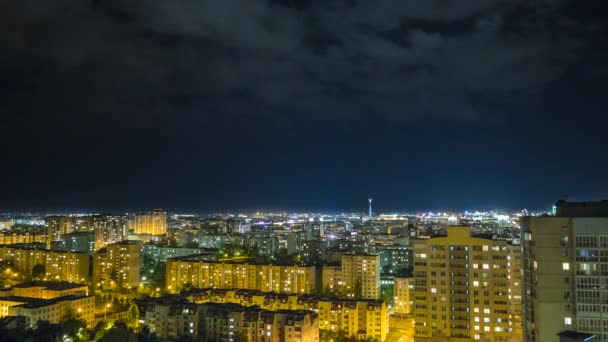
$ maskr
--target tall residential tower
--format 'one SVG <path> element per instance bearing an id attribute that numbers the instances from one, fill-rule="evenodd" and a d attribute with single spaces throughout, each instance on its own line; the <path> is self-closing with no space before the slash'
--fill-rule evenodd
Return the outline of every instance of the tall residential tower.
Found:
<path id="1" fill-rule="evenodd" d="M 596 341 L 608 341 L 608 201 L 594 202 L 570 202 L 560 201 L 555 205 L 556 216 L 525 217 L 521 218 L 522 234 L 523 299 L 524 337 L 526 341 L 558 341 L 558 333 L 567 330 L 596 334 Z"/>

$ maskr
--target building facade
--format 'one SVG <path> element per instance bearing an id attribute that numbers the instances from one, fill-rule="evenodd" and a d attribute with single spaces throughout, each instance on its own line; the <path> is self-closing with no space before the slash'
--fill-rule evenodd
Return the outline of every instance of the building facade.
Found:
<path id="1" fill-rule="evenodd" d="M 282 310 L 301 310 L 312 311 L 318 314 L 319 320 L 319 329 L 336 332 L 343 331 L 346 336 L 364 339 L 368 338 L 384 341 L 388 333 L 389 327 L 389 318 L 386 303 L 381 300 L 369 300 L 331 299 L 308 295 L 284 294 L 242 290 L 205 289 L 190 295 L 190 301 L 198 303 L 231 303 L 249 307 L 255 306 L 265 310 L 277 311 Z"/>
<path id="2" fill-rule="evenodd" d="M 416 341 L 461 340 L 505 341 L 521 340 L 521 335 L 516 337 L 512 309 L 509 299 L 509 289 L 513 287 L 509 278 L 509 253 L 519 253 L 517 248 L 509 248 L 508 241 L 476 237 L 471 236 L 470 226 L 448 226 L 447 236 L 414 241 L 414 287 L 415 337 Z"/>
<path id="3" fill-rule="evenodd" d="M 38 249 L 20 248 L 8 246 L 0 246 L 0 261 L 9 261 L 12 263 L 14 272 L 23 273 L 32 276 L 34 271 L 35 266 L 44 271 L 40 276 L 46 280 L 76 282 L 83 283 L 89 280 L 89 257 L 88 253 L 65 252 Z"/>
<path id="4" fill-rule="evenodd" d="M 166 234 L 167 230 L 167 224 L 166 213 L 160 209 L 156 209 L 150 212 L 138 213 L 135 214 L 131 228 L 133 229 L 135 234 L 142 234 L 159 235 Z"/>
<path id="5" fill-rule="evenodd" d="M 297 265 L 289 266 L 265 264 L 255 264 L 207 261 L 201 260 L 197 256 L 168 259 L 166 280 L 168 290 L 172 292 L 178 292 L 184 284 L 188 284 L 195 288 L 246 289 L 268 292 L 287 293 L 296 293 L 307 294 L 312 292 L 316 287 L 314 266 L 301 266 Z"/>
<path id="6" fill-rule="evenodd" d="M 408 315 L 412 313 L 413 300 L 414 284 L 414 278 L 398 277 L 394 277 L 393 300 L 394 314 L 404 315 Z"/>
<path id="7" fill-rule="evenodd" d="M 140 277 L 141 261 L 140 250 L 141 246 L 139 242 L 128 240 L 107 245 L 106 247 L 96 252 L 94 256 L 93 275 L 94 281 L 99 287 L 106 288 L 112 288 L 117 287 L 119 288 L 130 289 L 138 287 L 140 282 Z"/>
<path id="8" fill-rule="evenodd" d="M 323 288 L 328 289 L 342 297 L 351 298 L 378 299 L 380 295 L 380 260 L 378 255 L 358 254 L 359 255 L 345 254 L 341 258 L 341 266 L 323 266 Z"/>
<path id="9" fill-rule="evenodd" d="M 558 341 L 557 333 L 568 330 L 596 334 L 596 341 L 608 341 L 608 272 L 608 201 L 571 203 L 561 201 L 556 204 L 557 216 L 525 217 L 521 219 L 522 232 L 523 300 L 524 337 L 526 341 Z"/>
<path id="10" fill-rule="evenodd" d="M 94 244 L 95 250 L 99 250 L 109 244 L 122 241 L 126 239 L 128 235 L 127 226 L 127 218 L 121 215 L 101 214 L 92 216 L 92 224 L 95 237 Z"/>

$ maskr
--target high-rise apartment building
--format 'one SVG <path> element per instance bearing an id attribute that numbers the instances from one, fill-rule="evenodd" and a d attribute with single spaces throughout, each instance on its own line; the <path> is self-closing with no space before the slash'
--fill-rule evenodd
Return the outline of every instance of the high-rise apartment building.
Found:
<path id="1" fill-rule="evenodd" d="M 115 287 L 129 289 L 138 287 L 140 282 L 140 275 L 141 263 L 140 250 L 141 246 L 138 241 L 123 241 L 115 243 L 109 244 L 104 248 L 95 252 L 93 270 L 94 282 L 105 288 Z"/>
<path id="2" fill-rule="evenodd" d="M 269 292 L 310 294 L 315 288 L 315 266 L 255 264 L 224 262 L 218 262 L 203 260 L 198 256 L 187 257 L 168 259 L 166 280 L 169 291 L 176 292 L 180 290 L 184 284 L 189 284 L 196 288 L 214 288 L 227 289 L 231 288 L 255 290 Z"/>
<path id="3" fill-rule="evenodd" d="M 341 266 L 323 266 L 323 285 L 324 289 L 328 289 L 337 294 L 349 298 L 378 299 L 380 294 L 380 260 L 378 255 L 360 254 L 344 254 L 341 258 Z"/>
<path id="4" fill-rule="evenodd" d="M 413 302 L 414 284 L 414 279 L 405 277 L 394 277 L 393 300 L 394 314 L 404 315 L 408 315 L 412 313 Z"/>
<path id="5" fill-rule="evenodd" d="M 46 234 L 46 245 L 47 249 L 51 249 L 51 241 L 59 241 L 62 235 L 67 234 L 72 232 L 72 225 L 73 221 L 72 217 L 68 216 L 54 215 L 56 216 L 49 216 L 45 217 L 46 227 L 47 225 Z"/>
<path id="6" fill-rule="evenodd" d="M 150 212 L 136 213 L 133 221 L 132 226 L 135 234 L 140 234 L 161 235 L 167 233 L 167 224 L 166 213 L 160 209 L 156 209 Z"/>
<path id="7" fill-rule="evenodd" d="M 126 216 L 106 214 L 92 216 L 92 224 L 95 236 L 95 250 L 102 248 L 109 244 L 122 241 L 127 238 L 127 221 Z"/>
<path id="8" fill-rule="evenodd" d="M 521 340 L 521 336 L 515 336 L 516 328 L 509 296 L 513 296 L 508 289 L 517 287 L 510 282 L 517 280 L 515 276 L 510 278 L 510 260 L 519 256 L 519 249 L 510 247 L 507 241 L 476 237 L 472 237 L 470 227 L 466 226 L 448 226 L 447 236 L 414 241 L 414 269 L 415 341 L 459 340 L 508 341 Z"/>
<path id="9" fill-rule="evenodd" d="M 569 202 L 559 201 L 556 205 L 556 216 L 526 217 L 521 218 L 522 233 L 523 299 L 524 337 L 526 341 L 558 341 L 558 333 L 567 330 L 596 334 L 596 341 L 608 341 L 608 201 L 594 202 Z"/>

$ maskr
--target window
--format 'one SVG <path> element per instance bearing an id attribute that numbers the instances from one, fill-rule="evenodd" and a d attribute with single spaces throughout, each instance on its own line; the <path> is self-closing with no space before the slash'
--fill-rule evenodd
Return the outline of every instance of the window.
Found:
<path id="1" fill-rule="evenodd" d="M 564 320 L 564 324 L 569 325 L 573 324 L 572 323 L 572 318 L 570 317 L 565 317 Z"/>
<path id="2" fill-rule="evenodd" d="M 564 270 L 569 270 L 570 268 L 569 263 L 566 262 L 562 264 L 563 271 Z"/>

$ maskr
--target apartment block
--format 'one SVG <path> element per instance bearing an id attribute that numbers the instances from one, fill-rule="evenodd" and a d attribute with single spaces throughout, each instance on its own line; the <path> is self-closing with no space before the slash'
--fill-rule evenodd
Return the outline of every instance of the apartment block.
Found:
<path id="1" fill-rule="evenodd" d="M 136 213 L 131 225 L 131 227 L 134 231 L 135 234 L 140 234 L 161 235 L 167 233 L 167 224 L 166 213 L 160 209 L 156 209 L 150 212 Z"/>
<path id="2" fill-rule="evenodd" d="M 116 287 L 128 289 L 139 287 L 140 279 L 141 260 L 140 253 L 140 241 L 125 241 L 109 244 L 105 247 L 95 252 L 94 258 L 93 273 L 94 282 L 104 288 L 111 288 Z"/>
<path id="3" fill-rule="evenodd" d="M 282 293 L 299 293 L 304 294 L 311 293 L 315 288 L 315 266 L 254 264 L 205 261 L 196 256 L 179 258 L 167 259 L 167 287 L 169 291 L 178 292 L 185 283 L 197 288 L 212 288 L 229 289 L 233 288 Z"/>
<path id="4" fill-rule="evenodd" d="M 39 249 L 20 248 L 8 246 L 0 246 L 0 261 L 6 260 L 11 261 L 14 266 L 12 271 L 27 274 L 31 276 L 35 265 L 44 266 L 44 280 L 63 281 L 83 283 L 89 280 L 89 257 L 88 253 L 65 252 Z"/>
<path id="5" fill-rule="evenodd" d="M 38 320 L 46 320 L 54 324 L 59 323 L 71 317 L 84 320 L 89 325 L 93 324 L 95 309 L 95 301 L 94 297 L 88 295 L 88 287 L 84 284 L 78 284 L 63 282 L 32 282 L 18 285 L 8 289 L 0 290 L 0 317 L 15 316 L 21 316 L 26 317 L 26 325 L 35 329 Z"/>
<path id="6" fill-rule="evenodd" d="M 318 314 L 319 320 L 319 329 L 336 331 L 343 330 L 347 335 L 363 339 L 368 338 L 384 341 L 388 333 L 389 327 L 389 318 L 386 303 L 381 300 L 330 299 L 309 295 L 283 294 L 244 290 L 205 289 L 196 291 L 189 295 L 189 300 L 196 303 L 231 303 L 249 307 L 256 306 L 262 309 L 275 311 L 280 310 L 309 310 Z"/>
<path id="7" fill-rule="evenodd" d="M 523 299 L 523 324 L 525 341 L 558 341 L 558 333 L 565 331 L 574 331 L 596 335 L 595 341 L 608 341 L 608 272 L 608 201 L 590 202 L 569 202 L 561 201 L 556 203 L 556 216 L 528 217 L 521 218 L 522 233 Z"/>
<path id="8" fill-rule="evenodd" d="M 442 341 L 465 340 L 502 341 L 522 340 L 516 333 L 519 329 L 514 318 L 518 311 L 509 299 L 518 289 L 513 283 L 517 278 L 512 276 L 509 261 L 519 256 L 519 249 L 510 247 L 506 240 L 496 240 L 486 237 L 472 237 L 470 226 L 448 226 L 446 236 L 414 241 L 414 287 L 415 337 L 416 341 Z"/>
<path id="9" fill-rule="evenodd" d="M 414 278 L 398 277 L 394 277 L 393 298 L 393 305 L 395 314 L 404 315 L 408 315 L 412 313 L 413 302 L 414 284 Z"/>
<path id="10" fill-rule="evenodd" d="M 335 266 L 331 265 L 323 266 L 323 288 L 328 289 L 341 297 L 352 298 L 378 299 L 380 294 L 380 260 L 378 255 L 359 254 L 355 255 L 351 254 L 344 254 L 341 258 L 341 266 Z"/>

